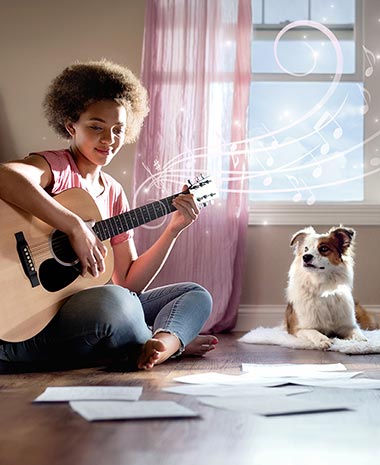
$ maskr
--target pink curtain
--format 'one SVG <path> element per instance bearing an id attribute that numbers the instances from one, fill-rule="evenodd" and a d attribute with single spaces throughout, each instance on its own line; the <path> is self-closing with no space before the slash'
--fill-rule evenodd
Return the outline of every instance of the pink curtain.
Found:
<path id="1" fill-rule="evenodd" d="M 214 303 L 213 313 L 202 332 L 219 332 L 231 330 L 235 326 L 240 297 L 248 219 L 248 204 L 245 174 L 246 162 L 245 145 L 251 71 L 250 61 L 252 19 L 251 12 L 251 0 L 147 0 L 143 56 L 142 80 L 149 93 L 151 109 L 138 143 L 134 177 L 134 205 L 139 206 L 181 191 L 183 184 L 201 173 L 211 174 L 218 187 L 219 195 L 214 204 L 201 211 L 198 221 L 183 232 L 164 267 L 152 286 L 184 281 L 195 281 L 207 288 L 212 294 Z M 165 219 L 138 228 L 135 235 L 138 250 L 143 251 L 153 243 L 165 226 Z"/>

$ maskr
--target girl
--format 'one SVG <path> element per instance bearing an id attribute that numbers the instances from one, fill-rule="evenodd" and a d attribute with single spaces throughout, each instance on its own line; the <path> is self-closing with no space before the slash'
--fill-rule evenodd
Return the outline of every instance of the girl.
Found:
<path id="1" fill-rule="evenodd" d="M 149 369 L 184 351 L 190 354 L 202 355 L 215 347 L 218 339 L 213 336 L 197 336 L 211 311 L 212 301 L 209 293 L 199 285 L 192 283 L 175 284 L 152 290 L 146 290 L 162 266 L 180 233 L 197 219 L 199 212 L 191 194 L 181 194 L 172 201 L 176 209 L 160 238 L 141 256 L 137 255 L 132 232 L 121 234 L 110 240 L 114 256 L 114 267 L 111 284 L 87 288 L 68 298 L 48 325 L 33 338 L 20 342 L 0 341 L 0 359 L 12 362 L 23 362 L 57 366 L 75 361 L 80 363 L 131 362 L 140 369 Z M 90 273 L 95 277 L 104 272 L 106 248 L 89 227 L 83 219 L 54 200 L 52 196 L 73 187 L 84 189 L 93 197 L 104 219 L 128 211 L 128 203 L 121 185 L 101 169 L 116 156 L 124 143 L 132 142 L 136 139 L 148 110 L 146 91 L 136 77 L 126 68 L 102 59 L 98 62 L 79 63 L 68 67 L 53 80 L 44 101 L 44 110 L 49 124 L 58 134 L 70 141 L 68 149 L 32 153 L 23 160 L 6 163 L 0 166 L 0 197 L 39 218 L 50 226 L 66 233 L 79 260 L 83 274 Z"/>

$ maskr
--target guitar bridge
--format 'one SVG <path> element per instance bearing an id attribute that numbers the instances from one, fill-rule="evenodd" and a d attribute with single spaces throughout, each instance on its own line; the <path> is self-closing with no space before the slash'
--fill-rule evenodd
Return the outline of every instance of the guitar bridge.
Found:
<path id="1" fill-rule="evenodd" d="M 21 263 L 25 274 L 30 281 L 33 288 L 41 284 L 40 283 L 38 277 L 33 260 L 28 244 L 22 232 L 15 233 L 17 246 L 17 250 L 19 257 Z"/>

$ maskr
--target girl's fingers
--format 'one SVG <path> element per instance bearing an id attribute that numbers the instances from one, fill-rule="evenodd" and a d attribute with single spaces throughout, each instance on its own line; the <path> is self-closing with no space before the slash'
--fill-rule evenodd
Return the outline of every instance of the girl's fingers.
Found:
<path id="1" fill-rule="evenodd" d="M 181 195 L 179 196 L 173 200 L 173 205 L 184 214 L 184 213 L 189 215 L 192 219 L 196 219 L 197 215 L 199 214 L 199 210 L 194 201 L 193 197 L 190 195 Z"/>

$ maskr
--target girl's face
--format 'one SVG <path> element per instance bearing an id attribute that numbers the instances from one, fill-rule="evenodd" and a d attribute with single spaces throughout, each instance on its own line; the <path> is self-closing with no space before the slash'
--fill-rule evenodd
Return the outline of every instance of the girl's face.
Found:
<path id="1" fill-rule="evenodd" d="M 89 163 L 96 166 L 107 166 L 113 158 L 118 152 L 124 143 L 127 119 L 126 110 L 124 106 L 111 100 L 105 100 L 91 104 L 75 123 L 68 123 L 66 127 L 71 136 L 71 148 L 78 160 L 76 161 Z"/>

